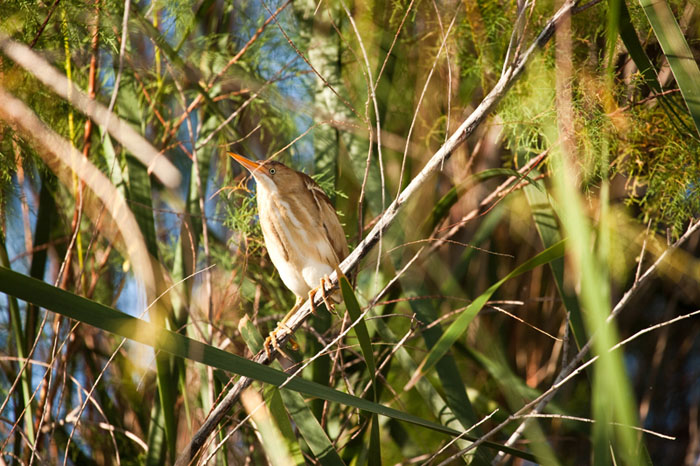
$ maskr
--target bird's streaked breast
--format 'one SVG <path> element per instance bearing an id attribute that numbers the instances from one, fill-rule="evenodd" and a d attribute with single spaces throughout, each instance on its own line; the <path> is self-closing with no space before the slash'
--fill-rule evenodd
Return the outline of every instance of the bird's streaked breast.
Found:
<path id="1" fill-rule="evenodd" d="M 330 273 L 339 262 L 338 257 L 328 239 L 325 227 L 315 206 L 307 206 L 294 199 L 281 199 L 275 192 L 262 196 L 258 195 L 258 203 L 261 225 L 267 249 L 271 259 L 286 286 L 298 296 L 303 296 L 311 289 L 318 286 L 321 277 Z"/>

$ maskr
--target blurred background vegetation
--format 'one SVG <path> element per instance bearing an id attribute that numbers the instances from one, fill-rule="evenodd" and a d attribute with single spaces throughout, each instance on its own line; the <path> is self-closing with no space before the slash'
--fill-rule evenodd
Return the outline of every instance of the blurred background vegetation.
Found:
<path id="1" fill-rule="evenodd" d="M 303 378 L 463 431 L 488 416 L 470 435 L 483 435 L 558 382 L 563 370 L 595 333 L 592 351 L 580 354 L 581 363 L 600 358 L 566 383 L 530 417 L 515 417 L 488 439 L 513 446 L 536 457 L 526 460 L 482 446 L 460 454 L 471 443 L 391 418 L 379 416 L 379 423 L 349 405 L 307 398 L 310 417 L 296 417 L 290 399 L 262 384 L 254 385 L 270 409 L 249 421 L 242 405 L 230 413 L 200 458 L 216 464 L 438 464 L 442 462 L 580 464 L 697 464 L 700 460 L 700 318 L 689 315 L 700 307 L 700 234 L 694 233 L 700 214 L 700 99 L 697 66 L 700 13 L 696 2 L 671 0 L 656 5 L 614 0 L 581 5 L 534 57 L 494 111 L 410 201 L 358 268 L 355 295 L 364 306 L 417 255 L 366 317 L 374 361 L 370 364 L 352 332 L 302 371 Z M 253 181 L 225 154 L 228 149 L 258 160 L 271 157 L 314 176 L 335 203 L 352 250 L 393 200 L 497 83 L 505 62 L 523 54 L 562 3 L 491 0 L 441 1 L 222 1 L 0 1 L 0 31 L 37 52 L 79 88 L 115 111 L 177 168 L 182 178 L 176 187 L 166 187 L 118 141 L 45 84 L 34 68 L 21 67 L 0 51 L 0 84 L 89 160 L 126 201 L 153 262 L 154 290 L 145 286 L 121 236 L 109 232 L 99 209 L 80 175 L 61 177 L 26 130 L 0 120 L 0 265 L 241 356 L 251 356 L 249 332 L 266 334 L 295 302 L 268 260 L 257 221 Z M 6 464 L 164 464 L 173 462 L 225 390 L 231 375 L 121 338 L 14 298 L 21 290 L 6 290 L 0 302 L 0 458 Z M 405 389 L 420 363 L 476 298 L 519 266 L 565 237 L 566 255 L 506 280 L 413 388 Z M 281 366 L 289 368 L 314 356 L 352 322 L 341 305 L 336 315 L 318 311 L 295 336 L 299 346 Z M 607 349 L 637 332 L 678 317 L 685 320 L 647 332 L 612 353 Z M 319 455 L 311 443 L 319 428 L 328 440 L 328 455 Z M 378 368 L 374 393 L 368 391 L 372 364 Z M 691 55 L 679 65 L 678 50 Z M 542 162 L 522 171 L 535 156 Z"/>

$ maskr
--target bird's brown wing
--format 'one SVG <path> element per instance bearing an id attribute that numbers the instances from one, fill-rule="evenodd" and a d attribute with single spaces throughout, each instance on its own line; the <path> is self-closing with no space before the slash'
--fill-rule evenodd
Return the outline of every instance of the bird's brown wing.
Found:
<path id="1" fill-rule="evenodd" d="M 310 177 L 306 176 L 305 181 L 306 186 L 313 197 L 319 212 L 319 218 L 323 224 L 326 236 L 334 251 L 339 264 L 350 253 L 344 231 L 341 225 L 336 212 L 330 200 L 321 187 Z"/>

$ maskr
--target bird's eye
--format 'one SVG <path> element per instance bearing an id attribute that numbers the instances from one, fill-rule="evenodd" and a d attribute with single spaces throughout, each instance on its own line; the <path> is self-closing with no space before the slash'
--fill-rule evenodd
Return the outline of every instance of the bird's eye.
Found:
<path id="1" fill-rule="evenodd" d="M 270 168 L 269 170 L 269 174 L 272 175 L 274 175 L 276 172 L 275 168 Z"/>

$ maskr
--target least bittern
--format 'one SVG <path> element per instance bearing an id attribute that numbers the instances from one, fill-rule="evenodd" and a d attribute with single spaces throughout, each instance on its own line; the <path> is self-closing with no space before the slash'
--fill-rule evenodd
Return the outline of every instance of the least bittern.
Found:
<path id="1" fill-rule="evenodd" d="M 321 187 L 309 176 L 275 161 L 255 162 L 229 151 L 229 155 L 250 171 L 257 184 L 257 200 L 259 219 L 268 253 L 283 282 L 296 296 L 296 303 L 265 341 L 264 347 L 269 356 L 271 347 L 278 349 L 279 332 L 291 332 L 285 323 L 299 308 L 307 297 L 311 299 L 312 311 L 314 294 L 320 290 L 325 304 L 330 312 L 332 305 L 327 298 L 337 303 L 341 301 L 338 291 L 326 297 L 325 284 L 329 282 L 328 277 L 349 252 L 345 235 L 333 205 Z"/>

